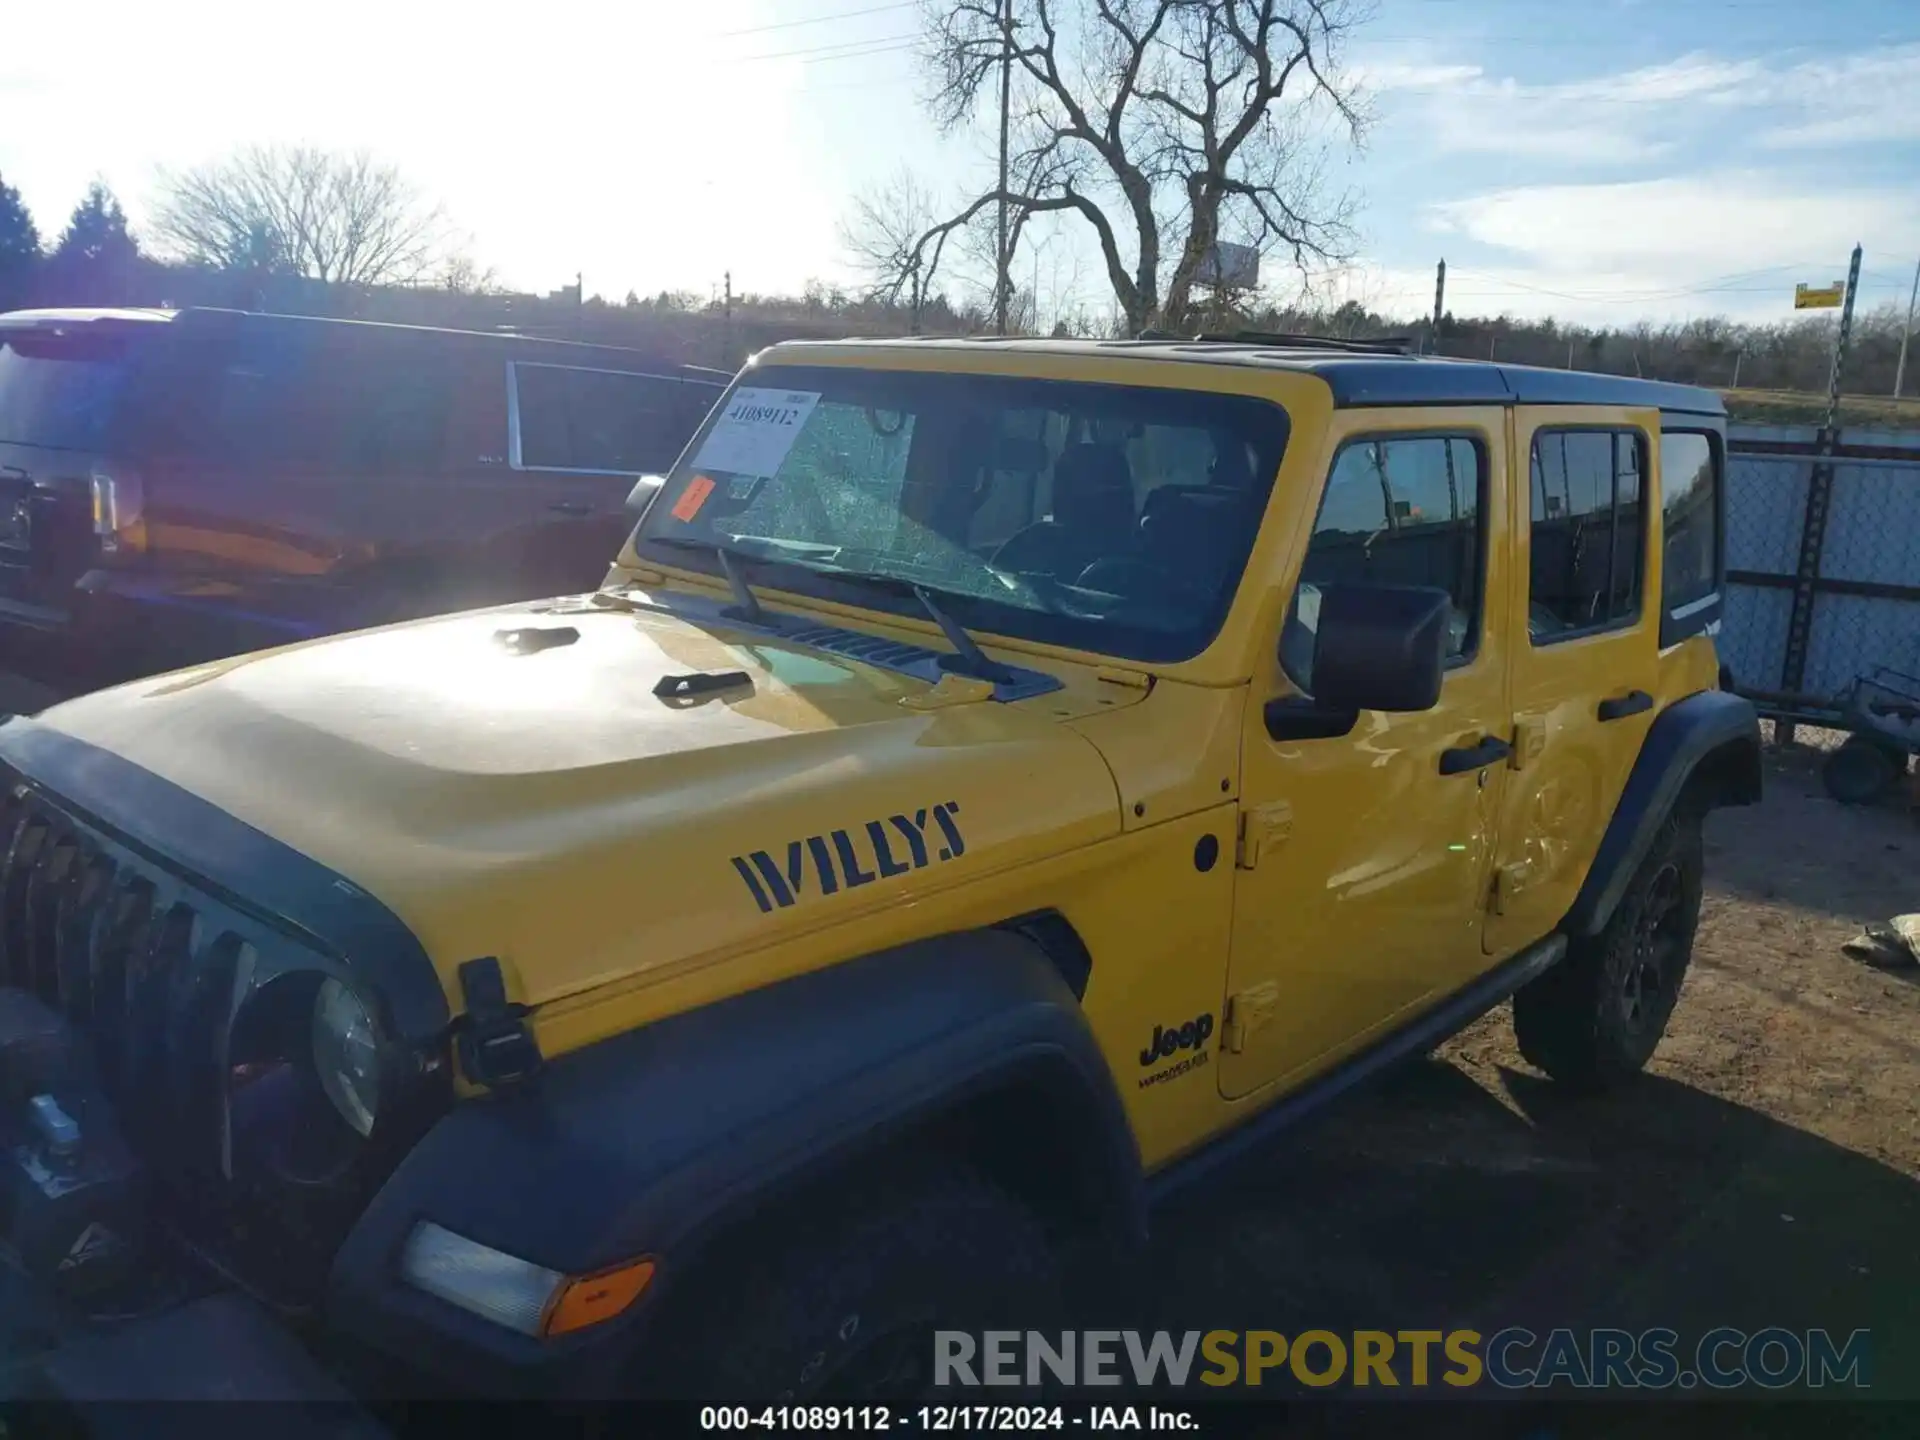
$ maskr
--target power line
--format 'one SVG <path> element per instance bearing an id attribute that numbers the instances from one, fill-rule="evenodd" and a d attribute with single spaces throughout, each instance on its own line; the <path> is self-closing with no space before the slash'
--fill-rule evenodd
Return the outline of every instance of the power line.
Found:
<path id="1" fill-rule="evenodd" d="M 732 38 L 813 25 L 917 7 L 918 0 L 896 0 L 891 3 L 782 22 L 776 22 L 720 33 L 719 38 Z"/>
<path id="2" fill-rule="evenodd" d="M 1798 262 L 1709 278 L 1692 286 L 1635 291 L 1585 292 L 1559 290 L 1532 284 L 1506 276 L 1468 270 L 1456 272 L 1465 277 L 1547 296 L 1579 302 L 1624 303 L 1645 300 L 1681 298 L 1687 295 L 1739 291 L 1742 287 L 1730 283 L 1789 271 L 1814 268 Z M 1756 293 L 1773 287 L 1751 287 Z"/>
<path id="3" fill-rule="evenodd" d="M 1481 283 L 1507 288 L 1488 291 L 1469 288 L 1452 292 L 1459 298 L 1493 299 L 1510 298 L 1518 291 L 1584 304 L 1626 305 L 1722 294 L 1771 294 L 1781 290 L 1778 284 L 1746 284 L 1734 283 L 1787 272 L 1817 272 L 1823 269 L 1822 263 L 1801 261 L 1710 278 L 1692 285 L 1649 290 L 1571 291 L 1536 285 L 1507 276 L 1467 270 L 1454 272 Z M 1905 283 L 1904 278 L 1896 282 L 1879 281 L 1879 287 Z"/>
<path id="4" fill-rule="evenodd" d="M 919 36 L 899 35 L 844 42 L 785 51 L 734 57 L 732 63 L 738 63 L 808 57 L 815 57 L 808 61 L 841 59 L 913 48 L 920 43 Z"/>

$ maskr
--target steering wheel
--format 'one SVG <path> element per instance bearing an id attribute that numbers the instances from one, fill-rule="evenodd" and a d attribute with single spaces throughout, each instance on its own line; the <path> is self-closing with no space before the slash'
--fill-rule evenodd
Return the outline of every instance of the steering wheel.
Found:
<path id="1" fill-rule="evenodd" d="M 1082 570 L 1074 583 L 1080 587 L 1116 595 L 1129 602 L 1157 599 L 1180 605 L 1203 606 L 1208 598 L 1203 590 L 1167 566 L 1132 557 L 1112 556 L 1096 560 Z"/>

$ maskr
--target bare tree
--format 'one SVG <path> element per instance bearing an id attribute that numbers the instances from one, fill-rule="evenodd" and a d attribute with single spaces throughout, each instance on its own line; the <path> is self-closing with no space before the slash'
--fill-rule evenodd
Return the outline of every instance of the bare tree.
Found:
<path id="1" fill-rule="evenodd" d="M 307 147 L 249 147 L 224 160 L 178 174 L 163 174 L 151 226 L 152 236 L 178 259 L 232 270 L 271 270 L 338 284 L 412 283 L 430 275 L 446 257 L 447 228 L 441 208 L 428 203 L 397 169 L 377 162 L 363 151 L 345 156 Z"/>
<path id="2" fill-rule="evenodd" d="M 1359 142 L 1368 121 L 1363 100 L 1340 70 L 1346 38 L 1360 18 L 1356 0 L 926 0 L 925 22 L 934 116 L 949 132 L 970 122 L 985 99 L 997 100 L 1001 57 L 1009 56 L 1014 78 L 1010 181 L 976 196 L 900 249 L 895 275 L 923 269 L 949 236 L 1004 200 L 1010 208 L 1010 243 L 1032 215 L 1059 211 L 1084 221 L 1096 239 L 1111 288 L 1129 330 L 1186 324 L 1213 245 L 1227 239 L 1282 253 L 1302 271 L 1352 254 L 1354 199 L 1326 187 L 1326 164 L 1334 145 Z"/>
<path id="3" fill-rule="evenodd" d="M 468 254 L 455 252 L 445 257 L 440 263 L 434 276 L 438 288 L 460 295 L 489 296 L 504 293 L 494 268 L 481 266 Z"/>
<path id="4" fill-rule="evenodd" d="M 935 215 L 934 199 L 910 169 L 904 166 L 885 182 L 855 196 L 851 213 L 842 220 L 839 229 L 841 243 L 853 265 L 867 282 L 864 299 L 892 306 L 905 304 L 912 329 L 916 333 L 946 250 L 946 234 L 927 240 Z"/>

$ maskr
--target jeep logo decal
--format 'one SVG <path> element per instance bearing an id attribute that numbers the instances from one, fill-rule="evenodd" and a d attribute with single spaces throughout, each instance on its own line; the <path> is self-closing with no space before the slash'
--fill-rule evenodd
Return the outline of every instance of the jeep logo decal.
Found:
<path id="1" fill-rule="evenodd" d="M 1142 1067 L 1148 1067 L 1172 1057 L 1180 1050 L 1202 1047 L 1214 1031 L 1214 1017 L 1209 1013 L 1173 1028 L 1156 1026 L 1151 1043 L 1141 1052 L 1139 1062 Z"/>
<path id="2" fill-rule="evenodd" d="M 822 897 L 961 857 L 967 848 L 956 820 L 961 808 L 958 802 L 946 802 L 908 814 L 897 814 L 850 829 L 840 829 L 787 842 L 781 859 L 763 849 L 730 859 L 762 913 L 794 905 L 807 891 L 808 878 Z"/>

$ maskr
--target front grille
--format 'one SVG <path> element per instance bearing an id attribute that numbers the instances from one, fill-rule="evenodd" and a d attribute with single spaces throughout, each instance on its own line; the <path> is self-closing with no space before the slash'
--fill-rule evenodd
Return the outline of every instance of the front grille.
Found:
<path id="1" fill-rule="evenodd" d="M 126 1138 L 157 1178 L 214 1178 L 223 1168 L 226 1024 L 248 927 L 217 900 L 31 787 L 12 783 L 0 796 L 0 983 L 28 990 L 63 1013 L 90 1045 L 101 1082 Z"/>

